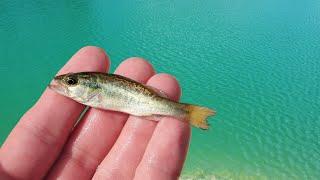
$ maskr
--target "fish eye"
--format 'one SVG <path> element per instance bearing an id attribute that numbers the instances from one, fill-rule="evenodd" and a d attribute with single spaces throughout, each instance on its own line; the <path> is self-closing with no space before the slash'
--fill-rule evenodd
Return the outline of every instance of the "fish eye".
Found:
<path id="1" fill-rule="evenodd" d="M 72 77 L 68 77 L 66 81 L 67 84 L 69 85 L 73 85 L 77 84 L 77 79 L 76 79 Z"/>

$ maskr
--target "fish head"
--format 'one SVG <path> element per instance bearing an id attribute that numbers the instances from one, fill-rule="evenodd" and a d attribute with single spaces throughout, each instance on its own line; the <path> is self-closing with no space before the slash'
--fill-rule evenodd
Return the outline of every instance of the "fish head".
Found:
<path id="1" fill-rule="evenodd" d="M 75 100 L 81 103 L 87 104 L 85 103 L 90 100 L 90 99 L 99 87 L 96 78 L 88 73 L 68 73 L 70 74 L 59 75 L 55 77 L 49 85 L 49 88 L 58 93 L 64 96 L 66 96 Z"/>

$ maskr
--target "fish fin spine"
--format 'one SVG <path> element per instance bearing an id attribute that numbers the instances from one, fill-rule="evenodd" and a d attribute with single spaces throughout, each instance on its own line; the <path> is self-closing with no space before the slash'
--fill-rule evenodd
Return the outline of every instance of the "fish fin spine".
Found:
<path id="1" fill-rule="evenodd" d="M 187 118 L 190 124 L 196 127 L 206 130 L 209 128 L 209 123 L 208 125 L 207 119 L 210 115 L 211 116 L 215 115 L 215 111 L 208 108 L 199 106 L 186 104 L 185 109 L 188 113 Z"/>

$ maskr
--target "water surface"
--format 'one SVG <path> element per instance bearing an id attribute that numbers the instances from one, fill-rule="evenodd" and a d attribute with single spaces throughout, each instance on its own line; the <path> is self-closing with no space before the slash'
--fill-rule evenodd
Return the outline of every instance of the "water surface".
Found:
<path id="1" fill-rule="evenodd" d="M 183 89 L 183 101 L 206 105 L 215 108 L 219 115 L 211 119 L 212 129 L 206 132 L 193 128 L 192 140 L 186 164 L 183 173 L 184 177 L 208 178 L 213 175 L 224 178 L 240 177 L 244 179 L 252 178 L 295 179 L 315 179 L 320 176 L 320 70 L 320 3 L 316 0 L 297 1 L 293 0 L 264 0 L 260 1 L 246 0 L 216 1 L 150 0 L 108 2 L 102 1 L 77 1 L 44 3 L 39 1 L 6 1 L 0 1 L 0 73 L 1 77 L 0 96 L 0 142 L 2 143 L 23 113 L 35 102 L 52 77 L 75 51 L 84 45 L 95 45 L 104 48 L 112 59 L 112 71 L 125 58 L 133 56 L 141 56 L 151 61 L 159 72 L 167 72 L 175 75 L 180 82 Z"/>

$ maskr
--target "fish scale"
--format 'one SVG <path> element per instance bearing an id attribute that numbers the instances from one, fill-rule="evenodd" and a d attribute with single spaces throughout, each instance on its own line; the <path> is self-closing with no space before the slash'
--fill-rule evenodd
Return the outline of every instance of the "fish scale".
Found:
<path id="1" fill-rule="evenodd" d="M 153 120 L 159 120 L 159 118 L 154 118 L 161 116 L 170 116 L 202 129 L 208 129 L 209 127 L 207 122 L 207 118 L 215 114 L 215 112 L 208 108 L 190 104 L 175 102 L 166 97 L 161 95 L 161 91 L 152 88 L 128 78 L 119 75 L 96 72 L 80 72 L 78 73 L 72 73 L 56 76 L 49 86 L 49 88 L 62 95 L 70 98 L 78 102 L 91 107 L 122 112 L 137 116 L 148 116 Z"/>

